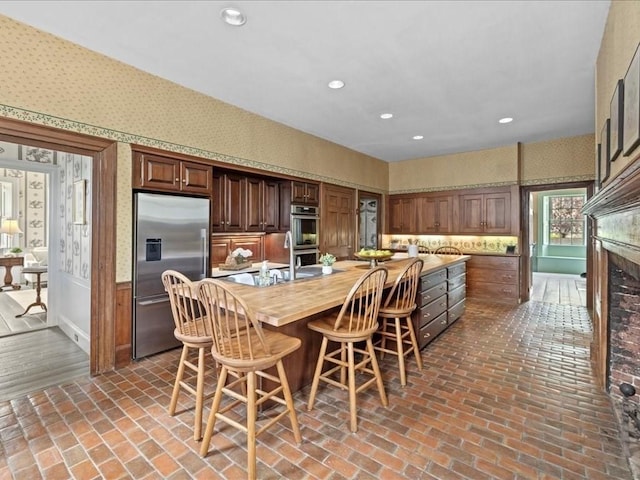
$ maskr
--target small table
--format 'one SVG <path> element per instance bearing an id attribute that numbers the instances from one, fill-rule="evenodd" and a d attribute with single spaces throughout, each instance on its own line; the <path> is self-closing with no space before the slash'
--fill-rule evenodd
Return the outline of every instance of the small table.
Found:
<path id="1" fill-rule="evenodd" d="M 22 287 L 18 284 L 13 284 L 12 268 L 15 266 L 22 266 L 24 263 L 24 257 L 0 257 L 0 266 L 5 267 L 4 285 L 0 287 L 0 291 L 10 287 L 16 291 Z"/>
<path id="2" fill-rule="evenodd" d="M 36 297 L 35 302 L 30 304 L 22 314 L 16 315 L 16 319 L 27 314 L 30 309 L 35 306 L 39 306 L 43 308 L 46 313 L 47 309 L 46 304 L 41 301 L 41 275 L 47 272 L 47 267 L 23 267 L 23 273 L 36 274 Z"/>

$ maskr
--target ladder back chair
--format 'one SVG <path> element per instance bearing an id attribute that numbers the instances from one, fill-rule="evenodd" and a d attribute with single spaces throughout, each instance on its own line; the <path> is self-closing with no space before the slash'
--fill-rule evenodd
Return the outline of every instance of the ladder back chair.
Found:
<path id="1" fill-rule="evenodd" d="M 373 347 L 381 353 L 381 358 L 386 353 L 397 355 L 401 382 L 402 387 L 406 385 L 406 375 L 405 356 L 413 352 L 415 356 L 418 369 L 422 370 L 423 365 L 411 316 L 416 307 L 416 296 L 423 264 L 423 259 L 417 258 L 410 260 L 398 276 L 393 286 L 387 295 L 379 311 L 379 316 L 382 322 L 377 334 L 381 337 Z M 392 345 L 387 345 L 388 340 Z"/>
<path id="2" fill-rule="evenodd" d="M 196 284 L 179 272 L 172 270 L 168 270 L 162 273 L 162 280 L 169 297 L 175 326 L 174 335 L 183 345 L 169 408 L 169 412 L 171 416 L 175 415 L 180 390 L 183 389 L 195 396 L 194 440 L 199 441 L 202 435 L 202 414 L 205 397 L 204 392 L 204 383 L 206 368 L 206 350 L 211 348 L 213 341 L 208 323 L 204 319 L 204 311 L 197 297 Z M 193 371 L 196 376 L 196 385 L 194 389 L 192 382 L 185 380 L 185 369 Z M 197 360 L 195 364 L 191 357 L 193 350 L 197 351 Z"/>
<path id="3" fill-rule="evenodd" d="M 436 254 L 457 255 L 463 255 L 462 251 L 456 247 L 452 246 L 441 246 L 436 249 L 434 253 Z"/>
<path id="4" fill-rule="evenodd" d="M 389 406 L 371 338 L 378 328 L 377 319 L 388 271 L 382 266 L 370 270 L 359 278 L 351 289 L 338 313 L 328 315 L 317 320 L 309 322 L 308 326 L 311 330 L 321 333 L 323 337 L 310 392 L 308 411 L 312 410 L 320 381 L 348 391 L 350 416 L 350 431 L 357 432 L 357 418 L 356 395 L 376 382 L 382 405 Z M 371 375 L 369 379 L 356 387 L 356 372 L 362 372 Z M 327 353 L 328 341 L 339 343 L 335 350 Z M 355 362 L 355 352 L 362 356 L 358 363 Z M 360 342 L 365 342 L 365 349 L 355 346 Z M 329 364 L 329 368 L 322 372 L 325 362 Z M 339 380 L 334 379 L 336 373 L 339 373 Z"/>
<path id="5" fill-rule="evenodd" d="M 205 279 L 200 282 L 198 296 L 203 303 L 213 336 L 212 356 L 221 368 L 200 451 L 201 457 L 207 455 L 215 423 L 220 420 L 247 434 L 248 468 L 248 478 L 254 479 L 256 475 L 256 437 L 285 416 L 289 417 L 295 441 L 300 444 L 301 437 L 293 400 L 282 359 L 301 347 L 301 340 L 272 330 L 264 330 L 242 298 L 235 294 L 220 280 Z M 271 415 L 258 424 L 258 409 L 269 400 L 285 407 L 281 412 Z M 230 397 L 231 401 L 222 406 L 223 395 Z M 265 371 L 275 366 L 277 375 Z M 234 378 L 227 384 L 228 375 Z"/>

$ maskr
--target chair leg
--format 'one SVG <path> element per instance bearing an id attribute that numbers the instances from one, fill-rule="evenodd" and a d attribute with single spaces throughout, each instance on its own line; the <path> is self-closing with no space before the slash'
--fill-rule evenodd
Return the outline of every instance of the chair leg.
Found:
<path id="1" fill-rule="evenodd" d="M 185 363 L 187 359 L 189 347 L 184 344 L 179 362 L 179 367 L 177 372 L 171 399 L 169 409 L 169 416 L 174 416 L 181 386 L 180 383 L 182 381 L 185 369 Z"/>
<path id="2" fill-rule="evenodd" d="M 280 359 L 276 365 L 280 380 L 281 385 L 283 389 L 283 394 L 289 414 L 292 430 L 296 441 L 299 445 L 302 440 L 301 436 L 293 399 L 291 391 L 289 386 L 287 376 L 282 362 Z"/>
<path id="3" fill-rule="evenodd" d="M 399 370 L 400 374 L 401 386 L 406 386 L 406 373 L 405 364 L 404 347 L 401 324 L 400 323 L 400 319 L 396 317 L 394 320 L 394 324 L 396 341 L 396 348 L 398 359 Z"/>
<path id="4" fill-rule="evenodd" d="M 322 370 L 328 342 L 327 338 L 323 336 L 323 338 L 314 374 L 310 393 L 307 408 L 310 412 L 313 408 L 318 387 L 320 377 Z"/>
<path id="5" fill-rule="evenodd" d="M 386 333 L 387 329 L 387 318 L 383 318 L 382 326 L 381 327 L 380 331 L 383 332 L 381 336 L 380 346 L 381 350 L 380 352 L 381 356 L 381 359 L 384 359 L 386 344 L 387 337 L 384 333 Z"/>
<path id="6" fill-rule="evenodd" d="M 417 339 L 411 318 L 410 316 L 406 318 L 407 325 L 409 331 L 415 358 L 416 358 L 416 362 L 419 370 L 421 371 L 423 369 L 423 365 Z"/>
<path id="7" fill-rule="evenodd" d="M 222 397 L 223 389 L 226 382 L 228 371 L 227 367 L 223 366 L 221 369 L 217 382 L 216 390 L 214 396 L 210 413 L 208 419 L 200 450 L 200 455 L 204 457 L 208 452 L 211 438 L 216 420 L 216 415 L 219 409 Z"/>
<path id="8" fill-rule="evenodd" d="M 375 352 L 371 338 L 366 340 L 367 350 L 369 352 L 371 364 L 373 369 L 381 400 L 381 402 L 385 407 L 388 406 L 388 400 L 385 391 L 382 376 L 376 359 Z"/>
<path id="9" fill-rule="evenodd" d="M 256 419 L 257 415 L 256 398 L 256 376 L 255 372 L 251 371 L 247 373 L 247 405 L 246 409 L 247 419 L 247 428 L 248 474 L 248 478 L 253 480 L 256 479 Z"/>
<path id="10" fill-rule="evenodd" d="M 205 363 L 205 354 L 206 356 L 205 348 L 198 348 L 198 368 L 197 373 L 196 396 L 195 424 L 194 427 L 194 440 L 199 441 L 202 435 L 202 422 L 204 395 L 204 385 Z"/>
<path id="11" fill-rule="evenodd" d="M 346 379 L 347 369 L 343 366 L 347 364 L 347 347 L 345 343 L 341 343 L 340 345 L 341 353 L 341 359 L 340 378 L 340 382 L 342 385 L 346 385 Z"/>
<path id="12" fill-rule="evenodd" d="M 348 360 L 348 383 L 350 418 L 350 430 L 355 433 L 357 430 L 357 417 L 356 396 L 355 373 L 355 366 L 354 355 L 353 342 L 347 342 Z"/>

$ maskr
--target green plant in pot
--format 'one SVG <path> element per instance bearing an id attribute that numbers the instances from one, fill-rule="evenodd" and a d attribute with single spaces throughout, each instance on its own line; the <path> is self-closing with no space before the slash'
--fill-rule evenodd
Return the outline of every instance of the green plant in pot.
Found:
<path id="1" fill-rule="evenodd" d="M 332 254 L 330 253 L 326 253 L 322 255 L 321 255 L 319 259 L 323 266 L 322 269 L 323 274 L 328 274 L 332 273 L 332 266 L 335 261 L 336 261 L 336 257 Z"/>
<path id="2" fill-rule="evenodd" d="M 23 251 L 20 247 L 13 247 L 12 249 L 11 247 L 10 253 L 16 256 L 20 255 Z"/>

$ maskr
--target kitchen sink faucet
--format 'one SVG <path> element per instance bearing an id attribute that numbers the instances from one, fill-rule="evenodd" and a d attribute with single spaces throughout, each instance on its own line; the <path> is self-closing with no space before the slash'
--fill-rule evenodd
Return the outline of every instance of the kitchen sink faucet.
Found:
<path id="1" fill-rule="evenodd" d="M 289 280 L 291 281 L 295 280 L 295 272 L 296 268 L 295 263 L 295 258 L 293 246 L 293 241 L 291 231 L 287 231 L 285 237 L 284 248 L 289 248 Z"/>

